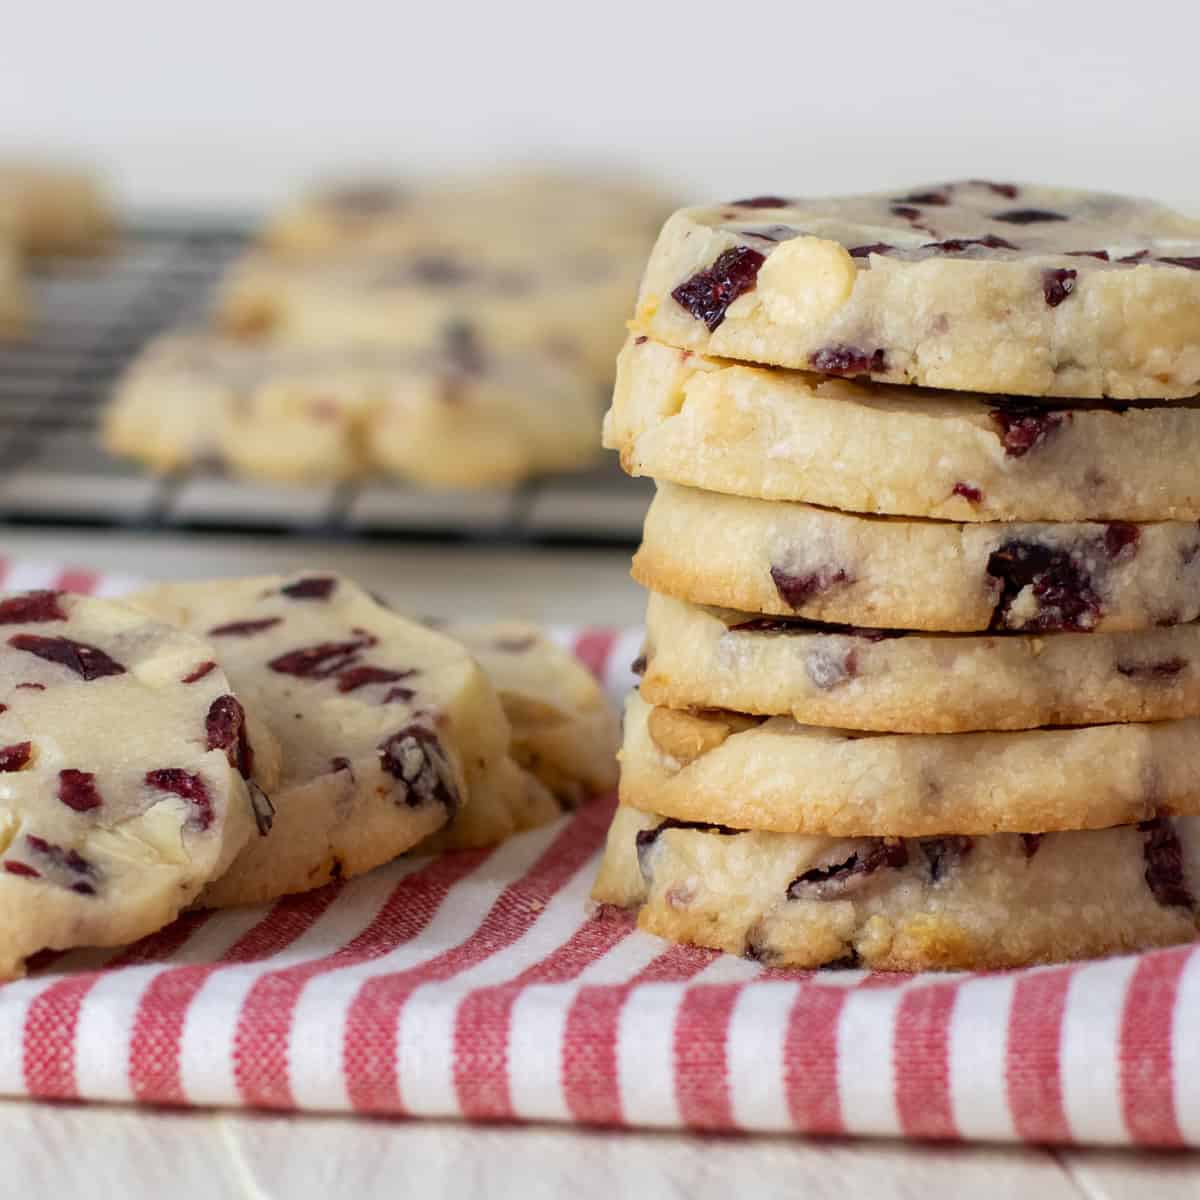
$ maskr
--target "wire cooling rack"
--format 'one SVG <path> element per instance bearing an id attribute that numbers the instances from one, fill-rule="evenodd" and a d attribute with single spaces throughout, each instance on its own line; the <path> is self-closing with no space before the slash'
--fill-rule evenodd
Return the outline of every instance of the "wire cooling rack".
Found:
<path id="1" fill-rule="evenodd" d="M 118 253 L 95 261 L 64 260 L 46 263 L 34 282 L 39 319 L 31 341 L 0 345 L 0 521 L 12 525 L 109 527 L 438 541 L 480 540 L 554 546 L 624 546 L 636 544 L 651 490 L 649 481 L 624 478 L 611 458 L 594 471 L 529 481 L 516 488 L 469 492 L 427 492 L 382 479 L 304 489 L 245 482 L 213 471 L 190 470 L 157 477 L 108 456 L 97 444 L 98 412 L 119 373 L 148 339 L 170 327 L 202 320 L 215 280 L 246 244 L 245 228 L 176 220 L 145 220 L 125 233 Z"/>

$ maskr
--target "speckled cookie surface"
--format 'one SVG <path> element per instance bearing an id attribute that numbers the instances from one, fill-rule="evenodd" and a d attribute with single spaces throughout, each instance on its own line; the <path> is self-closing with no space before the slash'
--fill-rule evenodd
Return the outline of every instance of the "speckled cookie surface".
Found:
<path id="1" fill-rule="evenodd" d="M 42 163 L 0 162 L 0 229 L 7 230 L 24 252 L 34 255 L 69 254 L 92 254 L 105 250 L 114 239 L 117 222 L 109 200 L 97 179 L 85 170 Z"/>
<path id="2" fill-rule="evenodd" d="M 979 834 L 1100 828 L 1139 821 L 1159 813 L 1200 814 L 1200 768 L 1194 754 L 1200 719 L 1011 732 L 888 735 L 800 725 L 788 717 L 758 718 L 717 709 L 693 712 L 651 707 L 635 694 L 628 700 L 621 757 L 621 802 L 683 820 L 700 820 L 769 831 L 837 836 Z"/>
<path id="3" fill-rule="evenodd" d="M 283 750 L 283 778 L 272 796 L 277 814 L 271 835 L 247 846 L 226 874 L 206 890 L 200 902 L 213 907 L 259 902 L 366 871 L 399 855 L 443 827 L 507 755 L 510 729 L 486 676 L 459 643 L 388 611 L 348 579 L 307 573 L 287 579 L 272 577 L 160 586 L 132 597 L 131 602 L 180 627 L 205 633 L 225 671 L 278 738 Z"/>
<path id="4" fill-rule="evenodd" d="M 746 611 L 881 628 L 958 632 L 986 630 L 1118 632 L 1191 621 L 1200 616 L 1200 534 L 1194 522 L 1123 523 L 957 523 L 853 515 L 798 503 L 765 501 L 661 484 L 645 520 L 642 545 L 634 559 L 633 577 L 648 588 L 694 602 Z"/>
<path id="5" fill-rule="evenodd" d="M 848 511 L 966 521 L 1055 521 L 1195 519 L 1200 513 L 1200 483 L 1193 465 L 1200 457 L 1200 407 L 1194 402 L 1057 407 L 1021 400 L 902 388 L 786 370 L 759 368 L 708 357 L 643 338 L 632 338 L 619 356 L 616 390 L 605 423 L 604 445 L 618 451 L 626 471 L 709 490 L 766 499 L 802 501 Z"/>
<path id="6" fill-rule="evenodd" d="M 215 461 L 249 477 L 294 482 L 336 480 L 380 470 L 429 486 L 478 487 L 511 483 L 536 473 L 576 468 L 592 461 L 600 404 L 590 378 L 546 352 L 486 352 L 464 327 L 423 350 L 377 346 L 308 348 L 250 344 L 203 333 L 168 334 L 151 343 L 120 382 L 103 416 L 102 436 L 106 448 L 162 471 Z"/>
<path id="7" fill-rule="evenodd" d="M 622 806 L 616 812 L 593 897 L 598 901 L 637 909 L 640 928 L 668 939 L 710 947 L 782 967 L 859 966 L 888 970 L 1004 968 L 1123 952 L 1189 941 L 1196 937 L 1196 890 L 1200 885 L 1200 823 L 1196 818 L 1154 819 L 1141 826 L 1029 836 L 1019 834 L 896 840 L 878 838 L 836 839 L 737 830 L 705 823 L 691 826 Z"/>
<path id="8" fill-rule="evenodd" d="M 1200 224 L 1149 201 L 1113 195 L 985 181 L 962 181 L 882 194 L 806 200 L 767 195 L 675 213 L 661 232 L 642 284 L 633 328 L 664 342 L 734 359 L 922 386 L 1031 396 L 1143 398 L 1185 398 L 1200 392 Z"/>
<path id="9" fill-rule="evenodd" d="M 363 250 L 333 258 L 291 260 L 256 251 L 232 269 L 217 298 L 216 321 L 226 331 L 242 337 L 271 337 L 280 341 L 311 346 L 361 344 L 421 347 L 436 343 L 451 328 L 469 324 L 485 347 L 549 352 L 587 371 L 598 384 L 611 382 L 614 358 L 623 340 L 624 328 L 641 264 L 586 252 L 542 255 L 516 264 L 492 264 L 461 252 L 442 251 L 381 255 Z"/>
<path id="10" fill-rule="evenodd" d="M 1122 634 L 1091 633 L 940 635 L 836 626 L 708 608 L 652 593 L 649 600 L 641 693 L 650 703 L 676 708 L 723 708 L 758 715 L 786 715 L 803 724 L 900 733 L 941 733 L 1166 720 L 1200 715 L 1200 622 Z"/>
<path id="11" fill-rule="evenodd" d="M 275 747 L 248 732 L 245 711 L 208 643 L 113 602 L 50 592 L 0 596 L 0 979 L 19 973 L 26 958 L 37 950 L 124 944 L 164 926 L 201 892 L 269 822 L 269 807 L 250 786 L 256 773 L 270 786 Z"/>

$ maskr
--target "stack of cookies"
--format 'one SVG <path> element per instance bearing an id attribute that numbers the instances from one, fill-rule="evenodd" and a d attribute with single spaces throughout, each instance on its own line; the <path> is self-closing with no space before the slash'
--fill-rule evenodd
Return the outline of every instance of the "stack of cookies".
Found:
<path id="1" fill-rule="evenodd" d="M 633 576 L 651 590 L 641 688 L 627 706 L 619 807 L 594 896 L 637 910 L 644 929 L 783 966 L 1004 967 L 1150 947 L 1195 938 L 1200 874 L 1200 700 L 1200 242 L 1200 224 L 1151 203 L 1113 196 L 973 180 L 890 195 L 803 202 L 768 196 L 678 213 L 664 227 L 645 276 L 604 437 L 628 471 L 659 480 Z"/>
<path id="2" fill-rule="evenodd" d="M 150 345 L 119 386 L 104 422 L 106 448 L 164 471 L 213 460 L 242 475 L 286 482 L 325 482 L 377 471 L 430 487 L 506 486 L 532 475 L 582 468 L 592 463 L 620 333 L 645 255 L 665 209 L 661 196 L 634 183 L 535 173 L 504 173 L 416 189 L 387 181 L 333 184 L 302 197 L 274 217 L 257 248 L 236 263 L 218 291 L 213 330 L 170 333 Z"/>
<path id="3" fill-rule="evenodd" d="M 509 622 L 431 627 L 402 618 L 345 577 L 310 574 L 162 585 L 118 601 L 43 591 L 0 596 L 0 981 L 12 977 L 37 950 L 119 945 L 160 929 L 188 905 L 214 908 L 266 902 L 365 872 L 408 851 L 487 846 L 540 823 L 613 783 L 616 722 L 596 681 L 578 661 L 531 626 Z"/>

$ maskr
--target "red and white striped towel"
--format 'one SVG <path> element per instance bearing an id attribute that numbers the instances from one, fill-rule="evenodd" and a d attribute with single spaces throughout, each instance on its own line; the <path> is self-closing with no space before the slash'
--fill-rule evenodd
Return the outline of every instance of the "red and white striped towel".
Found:
<path id="1" fill-rule="evenodd" d="M 1200 953 L 1188 947 L 1093 963 L 1001 973 L 909 977 L 863 972 L 782 972 L 705 951 L 669 945 L 637 932 L 626 919 L 590 913 L 586 899 L 613 805 L 608 799 L 494 850 L 399 862 L 358 880 L 262 908 L 191 914 L 130 949 L 62 955 L 0 991 L 0 1095 L 689 1128 L 1084 1143 L 1200 1144 Z M 638 635 L 591 629 L 570 635 L 571 644 L 616 693 L 627 689 Z M 65 586 L 115 595 L 129 581 L 0 561 L 4 587 Z"/>

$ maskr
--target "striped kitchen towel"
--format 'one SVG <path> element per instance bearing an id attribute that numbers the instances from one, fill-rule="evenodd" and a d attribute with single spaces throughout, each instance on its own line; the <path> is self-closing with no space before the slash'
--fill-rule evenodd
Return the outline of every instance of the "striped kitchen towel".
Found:
<path id="1" fill-rule="evenodd" d="M 1200 954 L 1186 947 L 1091 963 L 999 973 L 906 976 L 857 971 L 783 972 L 712 952 L 670 945 L 638 932 L 624 915 L 589 909 L 587 896 L 613 806 L 611 797 L 493 850 L 400 861 L 365 877 L 261 908 L 188 914 L 167 929 L 123 951 L 82 951 L 49 959 L 23 980 L 0 987 L 0 1094 L 54 1098 L 678 1128 L 1166 1146 L 1200 1143 Z M 616 695 L 629 687 L 638 634 L 591 630 L 561 633 Z M 0 562 L 4 587 L 54 586 L 116 594 L 130 582 L 87 572 Z"/>

